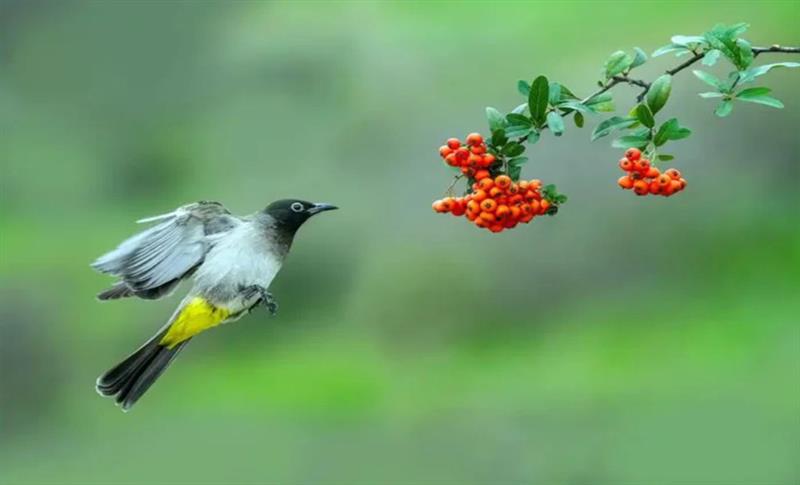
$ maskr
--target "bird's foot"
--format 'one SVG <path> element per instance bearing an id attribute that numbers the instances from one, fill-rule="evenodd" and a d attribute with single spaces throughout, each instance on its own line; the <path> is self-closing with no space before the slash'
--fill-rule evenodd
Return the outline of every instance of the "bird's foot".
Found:
<path id="1" fill-rule="evenodd" d="M 246 298 L 250 298 L 256 296 L 259 298 L 254 305 L 255 306 L 260 304 L 265 306 L 272 316 L 276 315 L 278 308 L 278 304 L 272 293 L 262 286 L 256 285 L 252 285 L 242 289 Z"/>

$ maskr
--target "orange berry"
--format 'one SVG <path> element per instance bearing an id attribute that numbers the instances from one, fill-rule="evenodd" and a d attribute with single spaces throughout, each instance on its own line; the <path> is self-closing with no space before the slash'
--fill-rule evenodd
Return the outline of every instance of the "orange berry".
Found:
<path id="1" fill-rule="evenodd" d="M 512 195 L 519 193 L 519 189 L 520 190 L 518 185 L 514 183 L 512 183 L 506 190 L 507 194 Z"/>
<path id="2" fill-rule="evenodd" d="M 474 177 L 475 181 L 482 181 L 487 179 L 491 181 L 490 174 L 487 170 L 480 169 L 482 170 L 476 170 Z"/>
<path id="3" fill-rule="evenodd" d="M 671 168 L 665 171 L 665 172 L 668 176 L 674 180 L 678 180 L 681 178 L 681 174 L 677 169 Z"/>
<path id="4" fill-rule="evenodd" d="M 651 166 L 650 161 L 646 159 L 641 159 L 636 162 L 634 162 L 637 170 L 642 174 L 646 174 L 649 170 Z"/>
<path id="5" fill-rule="evenodd" d="M 531 213 L 533 214 L 537 214 L 541 212 L 541 207 L 543 202 L 547 202 L 545 201 L 541 202 L 537 200 L 533 200 L 529 202 L 529 205 L 531 209 Z"/>
<path id="6" fill-rule="evenodd" d="M 478 188 L 482 190 L 490 190 L 494 185 L 494 181 L 490 178 L 482 178 L 478 183 Z M 488 175 L 488 171 L 483 171 L 480 172 L 486 172 Z M 476 173 L 476 177 L 477 179 L 477 175 Z"/>
<path id="7" fill-rule="evenodd" d="M 479 168 L 482 164 L 482 158 L 481 156 L 470 153 L 470 154 L 467 161 L 468 165 L 474 168 Z"/>
<path id="8" fill-rule="evenodd" d="M 620 187 L 627 190 L 632 188 L 634 184 L 634 180 L 629 176 L 628 175 L 621 177 L 618 179 L 618 183 Z"/>
<path id="9" fill-rule="evenodd" d="M 639 149 L 635 148 L 630 148 L 626 150 L 625 155 L 626 158 L 632 161 L 634 161 L 638 160 L 641 156 L 641 152 Z"/>
<path id="10" fill-rule="evenodd" d="M 475 173 L 475 170 L 469 167 L 468 167 L 464 166 L 466 167 L 461 167 L 461 173 L 469 177 L 474 177 Z"/>
<path id="11" fill-rule="evenodd" d="M 673 190 L 673 192 L 678 192 L 682 190 L 683 189 L 683 185 L 681 184 L 680 179 L 676 179 L 678 180 L 672 180 L 670 184 Z"/>
<path id="12" fill-rule="evenodd" d="M 649 191 L 649 186 L 647 182 L 643 180 L 635 180 L 633 187 L 634 192 L 638 195 L 646 195 Z"/>
<path id="13" fill-rule="evenodd" d="M 656 178 L 660 175 L 660 171 L 655 167 L 654 166 L 650 166 L 648 170 L 644 173 L 645 177 L 650 178 Z"/>
<path id="14" fill-rule="evenodd" d="M 519 206 L 520 211 L 523 216 L 536 212 L 537 210 L 534 210 L 530 204 L 529 204 L 524 203 Z M 537 203 L 537 208 L 538 210 L 538 201 Z"/>
<path id="15" fill-rule="evenodd" d="M 511 178 L 506 175 L 500 175 L 495 178 L 495 185 L 500 188 L 504 190 L 510 186 L 512 182 Z"/>
<path id="16" fill-rule="evenodd" d="M 483 190 L 476 190 L 472 195 L 472 200 L 477 202 L 479 203 L 485 199 L 487 198 L 487 193 Z"/>
<path id="17" fill-rule="evenodd" d="M 461 145 L 461 141 L 456 138 L 449 138 L 446 143 L 448 147 L 454 150 L 458 149 Z"/>
<path id="18" fill-rule="evenodd" d="M 508 202 L 513 205 L 516 204 L 520 203 L 524 201 L 524 197 L 520 194 L 516 194 L 509 198 Z"/>
<path id="19" fill-rule="evenodd" d="M 513 206 L 511 207 L 510 208 L 510 219 L 516 220 L 519 219 L 522 214 L 521 206 Z"/>
<path id="20" fill-rule="evenodd" d="M 482 218 L 481 217 L 477 217 L 474 221 L 475 225 L 482 228 L 488 227 L 488 222 Z"/>
<path id="21" fill-rule="evenodd" d="M 660 186 L 663 187 L 667 185 L 671 182 L 672 179 L 666 174 L 662 174 L 658 176 L 657 181 Z"/>
<path id="22" fill-rule="evenodd" d="M 449 147 L 445 145 L 444 145 L 439 148 L 439 153 L 442 158 L 444 158 L 451 154 L 453 150 Z"/>
<path id="23" fill-rule="evenodd" d="M 466 141 L 467 145 L 479 145 L 483 143 L 483 139 L 481 135 L 477 133 L 472 133 L 467 136 Z"/>
<path id="24" fill-rule="evenodd" d="M 480 212 L 480 205 L 477 201 L 473 200 L 471 200 L 467 203 L 466 207 L 468 212 L 472 212 L 475 213 Z"/>
<path id="25" fill-rule="evenodd" d="M 494 224 L 490 226 L 489 225 L 489 230 L 493 233 L 498 233 L 503 231 L 504 230 L 504 226 L 501 224 Z"/>
<path id="26" fill-rule="evenodd" d="M 443 207 L 444 207 L 446 212 L 450 211 L 454 208 L 455 204 L 455 200 L 451 197 L 446 197 L 446 198 L 442 200 Z"/>
<path id="27" fill-rule="evenodd" d="M 500 219 L 504 219 L 504 218 L 508 217 L 511 212 L 510 208 L 506 205 L 498 205 L 495 211 L 495 215 Z"/>
<path id="28" fill-rule="evenodd" d="M 492 198 L 496 198 L 502 195 L 503 194 L 503 190 L 499 187 L 498 188 L 497 183 L 495 180 L 495 186 L 493 187 L 489 190 L 489 194 Z"/>
<path id="29" fill-rule="evenodd" d="M 484 211 L 480 213 L 480 218 L 487 222 L 492 223 L 496 222 L 496 218 L 494 214 L 490 212 L 489 212 Z"/>
<path id="30" fill-rule="evenodd" d="M 529 186 L 528 188 L 535 191 L 541 188 L 542 182 L 537 179 L 533 179 L 529 181 Z"/>
<path id="31" fill-rule="evenodd" d="M 619 166 L 623 171 L 627 171 L 628 172 L 632 171 L 636 168 L 635 167 L 634 163 L 630 160 L 626 158 L 622 158 L 619 162 Z"/>
<path id="32" fill-rule="evenodd" d="M 529 186 L 529 182 L 528 182 L 524 180 L 520 180 L 517 184 L 521 193 L 525 193 L 528 190 Z"/>
<path id="33" fill-rule="evenodd" d="M 496 161 L 496 157 L 494 155 L 490 154 L 484 154 L 483 157 L 483 161 L 482 166 L 487 167 L 491 165 Z"/>
<path id="34" fill-rule="evenodd" d="M 541 214 L 545 214 L 550 207 L 551 205 L 549 201 L 547 200 L 542 200 L 539 205 L 540 205 L 539 213 Z"/>
<path id="35" fill-rule="evenodd" d="M 529 202 L 534 200 L 538 200 L 540 197 L 537 192 L 536 192 L 532 190 L 527 190 L 524 195 L 524 199 Z"/>
<path id="36" fill-rule="evenodd" d="M 534 214 L 532 213 L 525 215 L 520 219 L 520 222 L 524 223 L 528 223 L 529 222 L 534 218 Z"/>
<path id="37" fill-rule="evenodd" d="M 671 183 L 667 185 L 662 187 L 661 190 L 660 194 L 663 196 L 668 197 L 672 195 L 675 191 Z"/>
<path id="38" fill-rule="evenodd" d="M 494 212 L 497 208 L 497 203 L 494 199 L 490 198 L 488 198 L 483 200 L 480 204 L 480 208 L 485 212 Z"/>
<path id="39" fill-rule="evenodd" d="M 467 212 L 466 213 L 466 218 L 471 221 L 475 221 L 478 217 L 479 213 L 475 212 L 471 212 L 469 211 Z"/>
<path id="40" fill-rule="evenodd" d="M 458 166 L 459 164 L 458 159 L 457 161 L 455 153 L 449 153 L 445 158 L 446 163 L 451 166 Z"/>
<path id="41" fill-rule="evenodd" d="M 469 157 L 470 153 L 468 149 L 465 147 L 459 147 L 455 152 L 456 158 L 459 162 L 463 163 L 467 161 Z"/>
<path id="42" fill-rule="evenodd" d="M 478 155 L 482 155 L 487 152 L 486 151 L 486 146 L 482 144 L 472 146 L 470 150 L 474 154 Z"/>
<path id="43" fill-rule="evenodd" d="M 659 181 L 654 180 L 650 182 L 649 181 L 648 188 L 649 193 L 654 194 L 654 195 L 659 193 L 660 191 L 660 186 L 658 182 Z"/>
<path id="44" fill-rule="evenodd" d="M 432 209 L 436 212 L 441 212 L 439 209 L 441 200 L 435 200 L 432 204 Z"/>
<path id="45" fill-rule="evenodd" d="M 681 184 L 681 189 L 684 189 L 686 187 L 687 183 L 687 182 L 684 178 L 680 178 L 679 181 Z"/>

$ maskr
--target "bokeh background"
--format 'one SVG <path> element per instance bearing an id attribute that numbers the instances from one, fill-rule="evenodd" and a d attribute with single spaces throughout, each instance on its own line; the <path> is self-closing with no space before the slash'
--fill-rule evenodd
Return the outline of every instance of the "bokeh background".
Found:
<path id="1" fill-rule="evenodd" d="M 800 168 L 800 71 L 777 70 L 762 79 L 786 105 L 785 111 L 743 103 L 724 121 L 714 117 L 714 103 L 694 95 L 708 89 L 687 71 L 678 74 L 665 116 L 678 115 L 696 134 L 671 146 L 690 188 L 672 199 L 638 198 L 617 188 L 619 150 L 587 138 L 598 117 L 580 132 L 570 123 L 562 139 L 543 136 L 523 174 L 556 183 L 571 199 L 558 215 L 496 236 L 429 209 L 451 178 L 435 152 L 444 138 L 486 129 L 482 110 L 489 104 L 508 111 L 521 101 L 515 82 L 543 73 L 584 95 L 592 90 L 608 53 L 639 46 L 650 52 L 676 34 L 698 34 L 718 22 L 750 21 L 753 43 L 799 45 L 797 2 L 336 3 L 332 2 L 1 2 L 0 7 L 0 445 L 0 483 L 328 483 L 795 484 L 800 482 Z M 87 264 L 137 229 L 133 221 L 199 199 L 221 200 L 236 213 L 248 213 L 286 195 L 337 203 L 343 210 L 316 218 L 302 230 L 288 262 L 272 288 L 282 306 L 277 319 L 260 312 L 196 339 L 130 414 L 94 394 L 94 378 L 159 328 L 180 299 L 99 303 L 93 296 L 111 282 Z M 677 61 L 667 55 L 640 68 L 650 78 Z M 615 91 L 621 110 L 627 110 L 635 91 L 623 86 Z M 764 55 L 758 63 L 790 60 L 788 55 Z"/>

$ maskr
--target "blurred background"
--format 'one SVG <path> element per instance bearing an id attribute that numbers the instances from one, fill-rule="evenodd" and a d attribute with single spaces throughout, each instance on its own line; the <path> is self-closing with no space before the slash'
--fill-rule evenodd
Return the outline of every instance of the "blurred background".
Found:
<path id="1" fill-rule="evenodd" d="M 638 198 L 617 188 L 619 150 L 610 148 L 609 137 L 590 144 L 589 133 L 600 117 L 532 147 L 524 175 L 555 183 L 571 198 L 559 214 L 496 236 L 429 209 L 452 179 L 436 151 L 445 138 L 485 130 L 484 106 L 509 110 L 521 102 L 515 81 L 544 74 L 582 95 L 590 93 L 610 52 L 640 46 L 650 53 L 675 34 L 699 34 L 718 22 L 748 21 L 752 43 L 798 45 L 798 3 L 794 2 L 665 2 L 439 3 L 229 2 L 2 2 L 0 16 L 0 483 L 334 483 L 787 484 L 800 482 L 800 318 L 799 71 L 777 70 L 762 78 L 787 109 L 742 104 L 724 121 L 713 116 L 714 103 L 694 94 L 709 89 L 687 71 L 679 73 L 663 116 L 676 116 L 696 134 L 669 147 L 690 186 L 674 198 Z M 130 414 L 124 414 L 92 390 L 96 376 L 134 349 L 162 325 L 184 292 L 163 301 L 96 302 L 93 296 L 112 281 L 88 268 L 91 261 L 139 228 L 133 221 L 199 199 L 221 200 L 235 213 L 250 213 L 284 196 L 337 203 L 342 208 L 305 226 L 272 290 L 282 307 L 276 319 L 261 312 L 197 338 Z M 647 79 L 679 62 L 666 55 L 639 68 Z M 614 90 L 620 113 L 631 107 L 635 91 L 623 86 Z M 760 56 L 757 63 L 798 60 L 775 54 Z M 710 71 L 724 75 L 725 62 Z"/>

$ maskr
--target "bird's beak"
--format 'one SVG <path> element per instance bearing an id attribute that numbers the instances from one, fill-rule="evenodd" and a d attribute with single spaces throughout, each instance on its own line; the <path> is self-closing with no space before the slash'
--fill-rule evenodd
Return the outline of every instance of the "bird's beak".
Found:
<path id="1" fill-rule="evenodd" d="M 317 203 L 307 211 L 313 215 L 324 211 L 335 210 L 339 208 L 331 204 L 323 203 Z"/>

